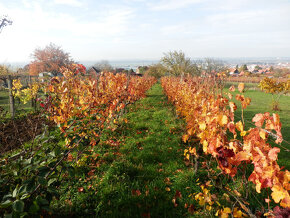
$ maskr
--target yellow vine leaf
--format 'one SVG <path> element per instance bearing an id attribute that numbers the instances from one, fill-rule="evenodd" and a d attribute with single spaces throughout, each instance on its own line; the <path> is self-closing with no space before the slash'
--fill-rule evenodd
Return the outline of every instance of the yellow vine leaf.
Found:
<path id="1" fill-rule="evenodd" d="M 188 137 L 190 136 L 186 134 L 182 136 L 182 139 L 185 144 L 188 140 L 190 138 Z"/>
<path id="2" fill-rule="evenodd" d="M 241 121 L 240 121 L 236 123 L 236 126 L 237 130 L 241 132 L 245 130 L 244 129 L 243 125 Z"/>
<path id="3" fill-rule="evenodd" d="M 266 132 L 263 130 L 262 129 L 259 133 L 260 137 L 265 140 L 266 138 Z"/>
<path id="4" fill-rule="evenodd" d="M 238 89 L 241 94 L 243 92 L 245 87 L 244 83 L 240 83 L 238 86 Z"/>
<path id="5" fill-rule="evenodd" d="M 272 194 L 271 195 L 273 199 L 276 202 L 274 203 L 279 203 L 281 199 L 284 199 L 282 198 L 286 197 L 285 192 L 287 193 L 288 192 L 284 190 L 283 187 L 282 187 L 279 185 L 275 185 L 270 189 L 272 190 Z"/>
<path id="6" fill-rule="evenodd" d="M 200 131 L 201 130 L 205 130 L 206 128 L 206 124 L 204 123 L 203 123 L 199 124 Z"/>
<path id="7" fill-rule="evenodd" d="M 203 142 L 203 150 L 206 154 L 207 152 L 208 142 L 205 140 Z"/>

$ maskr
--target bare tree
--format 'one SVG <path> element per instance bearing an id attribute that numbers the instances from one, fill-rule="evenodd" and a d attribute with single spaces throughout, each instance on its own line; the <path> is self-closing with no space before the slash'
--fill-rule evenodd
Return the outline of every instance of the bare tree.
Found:
<path id="1" fill-rule="evenodd" d="M 207 75 L 218 72 L 225 71 L 226 69 L 226 67 L 224 63 L 220 60 L 212 58 L 205 58 L 205 59 L 200 61 L 200 65 L 201 65 L 203 71 L 206 72 Z"/>
<path id="2" fill-rule="evenodd" d="M 161 59 L 161 63 L 167 70 L 171 75 L 177 76 L 181 76 L 181 80 L 183 78 L 185 74 L 195 75 L 200 73 L 197 65 L 190 60 L 190 58 L 187 58 L 184 53 L 184 52 L 180 51 L 176 51 L 170 52 L 172 51 L 169 52 L 164 54 L 165 56 Z"/>
<path id="3" fill-rule="evenodd" d="M 111 64 L 106 60 L 103 60 L 99 62 L 94 65 L 95 68 L 101 72 L 112 72 L 113 68 Z"/>
<path id="4" fill-rule="evenodd" d="M 0 33 L 1 33 L 4 27 L 8 25 L 12 25 L 13 21 L 12 23 L 12 20 L 8 19 L 8 17 L 6 16 L 2 16 L 4 17 L 0 18 Z"/>

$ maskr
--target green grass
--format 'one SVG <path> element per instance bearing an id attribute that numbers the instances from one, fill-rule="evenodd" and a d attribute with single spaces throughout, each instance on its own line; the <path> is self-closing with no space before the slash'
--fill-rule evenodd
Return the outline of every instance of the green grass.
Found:
<path id="1" fill-rule="evenodd" d="M 244 95 L 251 98 L 251 104 L 245 109 L 244 114 L 245 123 L 247 128 L 254 126 L 252 122 L 252 118 L 258 113 L 262 113 L 269 112 L 270 114 L 275 113 L 279 114 L 282 125 L 282 134 L 285 141 L 280 146 L 273 143 L 273 138 L 270 139 L 272 146 L 276 146 L 281 148 L 281 151 L 278 157 L 278 162 L 280 166 L 285 166 L 286 169 L 290 170 L 290 165 L 289 152 L 285 151 L 284 147 L 290 150 L 290 96 L 282 95 L 279 101 L 280 103 L 281 111 L 274 111 L 271 109 L 272 95 L 261 91 L 250 90 L 251 85 L 245 84 L 246 91 Z M 233 96 L 233 101 L 237 104 L 238 108 L 236 112 L 236 121 L 241 120 L 241 108 L 239 103 Z M 234 94 L 238 94 L 237 89 Z M 228 92 L 228 89 L 224 90 Z"/>
<path id="2" fill-rule="evenodd" d="M 113 132 L 109 131 L 107 134 L 103 134 L 101 144 L 95 147 L 95 153 L 100 154 L 98 161 L 100 165 L 96 170 L 94 179 L 85 184 L 86 177 L 85 172 L 83 178 L 77 178 L 75 183 L 69 182 L 63 190 L 64 193 L 59 202 L 64 202 L 55 205 L 55 213 L 73 215 L 96 215 L 99 217 L 141 217 L 149 214 L 153 217 L 177 217 L 188 216 L 188 209 L 184 207 L 185 203 L 193 203 L 193 199 L 188 197 L 191 193 L 198 192 L 200 189 L 195 181 L 200 177 L 203 182 L 202 173 L 195 175 L 191 167 L 185 165 L 183 151 L 185 147 L 181 140 L 185 123 L 176 117 L 173 105 L 168 105 L 159 83 L 148 92 L 147 98 L 141 100 L 130 107 L 129 112 L 124 118 L 128 120 L 128 123 L 122 122 Z M 177 200 L 177 206 L 175 207 L 172 201 L 177 191 L 180 191 L 184 197 Z M 85 191 L 78 194 L 78 187 L 84 187 Z M 120 143 L 119 147 L 112 146 L 112 141 Z M 93 192 L 86 188 L 90 184 L 94 188 Z M 69 201 L 71 202 L 71 206 L 63 203 Z M 86 165 L 81 171 L 86 170 Z"/>
<path id="3" fill-rule="evenodd" d="M 258 87 L 259 83 L 245 83 L 245 87 L 246 85 L 247 89 L 252 90 L 260 90 L 259 85 Z M 233 85 L 237 87 L 239 83 L 240 82 L 226 82 L 225 84 L 225 88 L 228 88 Z"/>
<path id="4" fill-rule="evenodd" d="M 0 90 L 0 106 L 7 110 L 8 110 L 8 105 L 9 99 L 8 94 L 8 90 Z"/>

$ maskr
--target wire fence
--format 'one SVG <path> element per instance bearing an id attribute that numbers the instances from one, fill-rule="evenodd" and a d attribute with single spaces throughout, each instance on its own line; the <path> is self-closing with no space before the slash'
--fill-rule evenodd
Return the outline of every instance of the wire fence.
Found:
<path id="1" fill-rule="evenodd" d="M 10 114 L 11 118 L 15 118 L 16 112 L 18 112 L 25 111 L 30 109 L 31 111 L 32 107 L 32 102 L 29 104 L 25 105 L 21 103 L 19 99 L 15 99 L 13 95 L 12 86 L 13 88 L 13 80 L 19 79 L 24 88 L 25 88 L 32 84 L 36 81 L 42 80 L 43 78 L 37 76 L 25 75 L 1 75 L 0 78 L 0 118 L 3 117 L 8 117 Z"/>

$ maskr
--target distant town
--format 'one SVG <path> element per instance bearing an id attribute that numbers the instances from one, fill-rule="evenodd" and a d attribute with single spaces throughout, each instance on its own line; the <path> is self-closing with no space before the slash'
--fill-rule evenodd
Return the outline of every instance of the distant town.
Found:
<path id="1" fill-rule="evenodd" d="M 222 59 L 214 58 L 203 58 L 205 59 L 197 58 L 192 58 L 192 62 L 204 69 L 205 60 L 210 60 L 211 64 L 219 65 L 219 68 L 213 68 L 211 73 L 216 73 L 219 71 L 225 72 L 227 76 L 232 77 L 262 77 L 266 76 L 272 78 L 272 77 L 279 78 L 289 78 L 290 74 L 290 58 L 220 58 Z M 152 66 L 158 65 L 159 60 L 116 60 L 108 61 L 78 61 L 81 63 L 87 68 L 87 72 L 90 73 L 91 72 L 98 73 L 104 70 L 107 71 L 111 71 L 115 73 L 125 72 L 134 75 L 141 75 Z M 21 74 L 29 74 L 29 64 L 22 62 L 13 62 L 8 64 L 3 62 L 2 65 L 10 66 L 11 71 L 17 72 Z M 42 77 L 46 75 L 50 75 L 49 72 L 41 72 L 38 76 Z M 206 71 L 202 71 L 203 73 Z"/>

